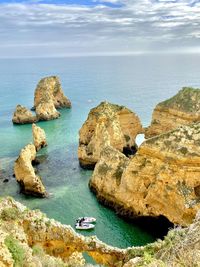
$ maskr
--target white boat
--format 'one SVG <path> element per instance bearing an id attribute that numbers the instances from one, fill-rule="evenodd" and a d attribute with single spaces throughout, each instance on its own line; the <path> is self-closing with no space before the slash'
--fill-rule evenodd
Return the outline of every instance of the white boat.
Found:
<path id="1" fill-rule="evenodd" d="M 79 217 L 77 220 L 78 223 L 81 219 L 83 223 L 92 223 L 96 222 L 96 218 L 92 217 Z"/>
<path id="2" fill-rule="evenodd" d="M 79 230 L 87 230 L 92 229 L 96 226 L 95 225 L 86 223 L 81 223 L 81 224 L 80 226 L 78 222 L 75 226 L 76 229 Z"/>

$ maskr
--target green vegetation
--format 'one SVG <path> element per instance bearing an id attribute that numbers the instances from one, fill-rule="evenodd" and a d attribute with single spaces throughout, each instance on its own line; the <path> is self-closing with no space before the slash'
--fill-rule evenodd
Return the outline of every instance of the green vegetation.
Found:
<path id="1" fill-rule="evenodd" d="M 128 135 L 124 135 L 124 137 L 127 143 L 130 141 L 130 137 Z"/>
<path id="2" fill-rule="evenodd" d="M 181 194 L 185 197 L 186 197 L 192 193 L 193 191 L 194 190 L 190 187 L 186 185 L 185 181 L 182 182 L 178 181 L 177 186 L 178 189 Z"/>
<path id="3" fill-rule="evenodd" d="M 7 236 L 5 240 L 5 244 L 10 252 L 14 261 L 14 267 L 19 267 L 23 266 L 23 264 L 25 257 L 25 252 L 23 248 L 19 243 L 19 241 L 18 241 L 11 236 Z"/>
<path id="4" fill-rule="evenodd" d="M 184 155 L 186 155 L 188 153 L 188 149 L 186 147 L 182 147 L 178 150 Z"/>
<path id="5" fill-rule="evenodd" d="M 37 255 L 37 256 L 41 256 L 45 254 L 43 248 L 39 245 L 34 245 L 32 248 L 32 252 L 34 256 Z"/>
<path id="6" fill-rule="evenodd" d="M 19 210 L 17 208 L 13 207 L 11 208 L 7 208 L 3 209 L 3 211 L 1 213 L 0 218 L 3 220 L 7 221 L 19 219 L 21 215 L 20 214 Z"/>
<path id="7" fill-rule="evenodd" d="M 99 166 L 98 170 L 100 175 L 106 175 L 109 170 L 111 170 L 111 168 L 105 163 L 104 163 L 100 165 Z"/>
<path id="8" fill-rule="evenodd" d="M 195 89 L 191 87 L 185 87 L 176 94 L 176 95 L 171 98 L 164 101 L 158 104 L 160 106 L 164 107 L 177 109 L 182 111 L 189 112 L 189 113 L 199 111 L 200 95 L 200 89 Z"/>

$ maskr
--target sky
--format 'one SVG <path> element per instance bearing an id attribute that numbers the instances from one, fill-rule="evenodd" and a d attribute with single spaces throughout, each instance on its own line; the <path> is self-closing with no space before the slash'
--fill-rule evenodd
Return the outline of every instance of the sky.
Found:
<path id="1" fill-rule="evenodd" d="M 7 1 L 0 0 L 0 57 L 37 57 L 89 55 L 104 55 L 152 53 L 200 53 L 200 0 L 89 0 L 39 0 L 25 1 L 19 0 Z"/>

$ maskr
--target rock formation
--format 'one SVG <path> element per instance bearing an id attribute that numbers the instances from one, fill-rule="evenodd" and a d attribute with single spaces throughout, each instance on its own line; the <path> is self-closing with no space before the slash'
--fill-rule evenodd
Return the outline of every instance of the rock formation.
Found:
<path id="1" fill-rule="evenodd" d="M 37 151 L 38 151 L 42 148 L 46 146 L 47 146 L 46 135 L 44 130 L 36 125 L 37 124 L 33 124 L 32 127 L 33 139 L 36 150 Z"/>
<path id="2" fill-rule="evenodd" d="M 200 121 L 200 89 L 188 88 L 186 87 L 181 90 L 176 95 L 169 99 L 158 104 L 155 108 L 153 112 L 151 125 L 146 130 L 145 135 L 146 139 L 160 134 L 174 129 L 182 125 L 187 125 L 191 123 Z"/>
<path id="3" fill-rule="evenodd" d="M 58 108 L 69 108 L 71 107 L 71 103 L 69 99 L 65 96 L 63 91 L 58 77 L 56 76 L 49 76 L 51 77 L 47 77 L 40 80 L 35 91 L 34 101 L 34 105 L 33 110 L 37 111 L 36 112 L 36 116 L 33 115 L 31 111 L 24 107 L 20 105 L 17 106 L 13 116 L 13 123 L 20 124 L 30 123 L 34 123 L 38 121 L 39 120 L 41 121 L 46 120 L 50 120 L 58 118 L 61 114 L 55 109 Z"/>
<path id="4" fill-rule="evenodd" d="M 18 124 L 20 124 L 33 123 L 37 121 L 37 117 L 32 114 L 32 112 L 25 107 L 20 105 L 17 105 L 13 115 L 13 120 L 12 118 L 13 123 Z"/>
<path id="5" fill-rule="evenodd" d="M 79 161 L 81 166 L 85 168 L 94 168 L 95 164 L 99 160 L 101 151 L 105 146 L 109 145 L 127 155 L 133 154 L 136 152 L 136 148 L 135 139 L 137 134 L 142 132 L 142 127 L 138 116 L 125 107 L 108 103 L 109 102 L 103 102 L 96 107 L 91 110 L 86 121 L 83 125 L 79 132 L 79 144 L 78 155 Z"/>
<path id="6" fill-rule="evenodd" d="M 149 139 L 141 145 L 133 158 L 129 160 L 117 150 L 110 147 L 105 148 L 99 161 L 96 166 L 92 177 L 90 181 L 90 186 L 100 200 L 113 207 L 120 213 L 129 217 L 148 216 L 157 217 L 161 215 L 165 216 L 170 222 L 184 226 L 191 223 L 200 207 L 200 123 L 188 126 L 183 126 L 165 134 Z"/>
<path id="7" fill-rule="evenodd" d="M 82 254 L 84 252 L 88 253 L 96 262 L 104 266 L 115 267 L 125 267 L 154 266 L 158 267 L 165 266 L 197 266 L 200 261 L 200 244 L 199 240 L 200 224 L 200 214 L 196 215 L 196 220 L 188 227 L 184 229 L 179 227 L 169 232 L 163 241 L 160 240 L 154 243 L 141 247 L 130 247 L 126 249 L 121 249 L 109 246 L 99 240 L 94 236 L 85 237 L 76 233 L 70 226 L 64 225 L 52 219 L 48 218 L 39 211 L 31 211 L 21 204 L 9 198 L 0 199 L 0 217 L 1 221 L 0 228 L 0 266 L 4 267 L 23 266 L 39 267 L 46 266 L 51 266 L 58 267 L 62 266 L 81 267 L 86 266 Z"/>
<path id="8" fill-rule="evenodd" d="M 41 120 L 49 120 L 59 118 L 60 114 L 56 109 L 56 108 L 67 107 L 65 108 L 70 108 L 71 107 L 71 103 L 68 98 L 64 95 L 59 79 L 57 76 L 49 76 L 51 77 L 46 77 L 40 80 L 35 91 L 34 102 L 34 106 L 36 111 L 37 117 Z"/>
<path id="9" fill-rule="evenodd" d="M 29 144 L 22 149 L 19 156 L 15 162 L 14 169 L 15 176 L 21 187 L 21 191 L 26 194 L 29 194 L 41 197 L 45 197 L 47 194 L 44 186 L 39 176 L 35 174 L 35 171 L 32 165 L 32 161 L 34 161 L 36 157 L 36 150 L 34 145 L 33 144 Z"/>

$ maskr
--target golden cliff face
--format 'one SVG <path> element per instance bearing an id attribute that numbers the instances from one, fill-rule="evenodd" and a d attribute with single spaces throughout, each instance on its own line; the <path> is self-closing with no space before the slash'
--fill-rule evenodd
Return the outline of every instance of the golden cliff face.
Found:
<path id="1" fill-rule="evenodd" d="M 44 130 L 35 124 L 32 125 L 33 140 L 36 150 L 37 151 L 38 151 L 42 148 L 46 146 L 47 146 L 46 135 Z"/>
<path id="2" fill-rule="evenodd" d="M 98 106 L 91 110 L 86 121 L 83 125 L 79 132 L 79 144 L 78 155 L 79 161 L 81 166 L 85 168 L 94 168 L 95 164 L 99 160 L 101 152 L 105 146 L 109 145 L 120 151 L 128 154 L 134 153 L 136 149 L 135 138 L 138 133 L 142 132 L 142 127 L 138 116 L 125 107 L 112 104 L 107 102 L 103 102 Z"/>
<path id="3" fill-rule="evenodd" d="M 14 169 L 15 176 L 21 187 L 22 192 L 26 194 L 29 194 L 42 197 L 45 197 L 47 193 L 43 184 L 40 177 L 39 176 L 35 174 L 35 171 L 32 165 L 32 161 L 34 161 L 36 157 L 36 149 L 34 145 L 32 144 L 27 144 L 21 151 L 19 156 L 15 162 Z"/>
<path id="4" fill-rule="evenodd" d="M 108 204 L 111 205 L 121 213 L 130 216 L 151 216 L 156 217 L 162 215 L 169 219 L 172 223 L 176 223 L 180 225 L 187 225 L 191 223 L 200 207 L 200 123 L 188 126 L 184 126 L 172 131 L 150 139 L 142 144 L 134 157 L 129 160 L 123 156 L 120 152 L 109 147 L 104 150 L 100 159 L 96 166 L 92 177 L 90 181 L 90 186 L 96 193 L 98 198 Z"/>
<path id="5" fill-rule="evenodd" d="M 182 125 L 187 125 L 196 122 L 200 121 L 200 89 L 186 88 L 186 87 L 178 92 L 178 94 L 169 99 L 158 104 L 155 108 L 153 112 L 151 125 L 146 129 L 145 134 L 145 138 L 149 138 L 160 134 L 174 129 Z"/>
<path id="6" fill-rule="evenodd" d="M 37 117 L 41 120 L 49 120 L 58 118 L 61 114 L 55 109 L 64 107 L 69 108 L 71 107 L 71 103 L 67 97 L 65 96 L 63 91 L 58 77 L 56 76 L 49 76 L 51 77 L 46 77 L 40 80 L 35 91 L 34 100 L 34 106 L 36 110 Z"/>

